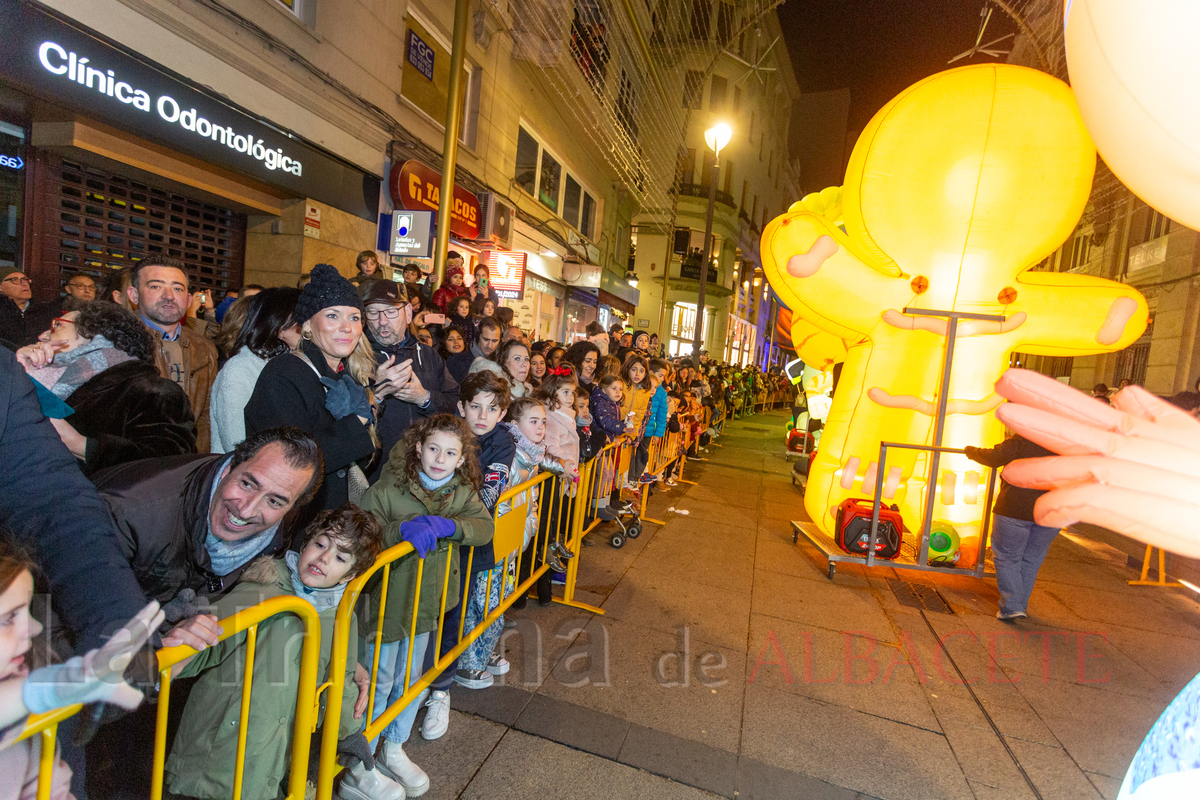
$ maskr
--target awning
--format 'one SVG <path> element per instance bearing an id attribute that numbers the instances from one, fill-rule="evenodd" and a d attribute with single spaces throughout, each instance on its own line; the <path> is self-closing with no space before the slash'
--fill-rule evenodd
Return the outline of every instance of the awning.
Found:
<path id="1" fill-rule="evenodd" d="M 633 314 L 636 310 L 637 306 L 615 295 L 602 289 L 598 290 L 599 301 L 626 314 Z"/>

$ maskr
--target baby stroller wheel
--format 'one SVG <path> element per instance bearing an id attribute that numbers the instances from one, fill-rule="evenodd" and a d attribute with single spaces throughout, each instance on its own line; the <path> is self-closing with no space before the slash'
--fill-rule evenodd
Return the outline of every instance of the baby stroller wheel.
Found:
<path id="1" fill-rule="evenodd" d="M 641 532 L 641 526 L 640 521 L 636 521 L 627 526 L 625 533 L 626 536 L 631 539 L 635 539 L 639 537 Z"/>
<path id="2" fill-rule="evenodd" d="M 625 537 L 620 533 L 613 533 L 610 537 L 610 544 L 613 548 L 618 549 L 624 546 L 625 542 Z"/>

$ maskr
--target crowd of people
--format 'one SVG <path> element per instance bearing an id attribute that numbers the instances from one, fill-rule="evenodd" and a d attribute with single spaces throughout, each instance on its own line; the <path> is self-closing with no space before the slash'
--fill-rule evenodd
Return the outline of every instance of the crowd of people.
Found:
<path id="1" fill-rule="evenodd" d="M 20 734 L 26 716 L 77 702 L 132 708 L 156 688 L 154 647 L 188 644 L 199 652 L 171 669 L 184 682 L 177 692 L 165 784 L 178 797 L 230 797 L 240 727 L 248 743 L 241 796 L 270 798 L 283 792 L 295 710 L 298 618 L 280 614 L 259 625 L 251 715 L 241 720 L 241 678 L 246 632 L 222 639 L 221 618 L 274 596 L 293 595 L 314 605 L 321 623 L 320 681 L 328 680 L 335 613 L 348 582 L 372 568 L 382 550 L 407 541 L 416 552 L 392 564 L 385 589 L 381 573 L 368 580 L 358 607 L 339 720 L 339 755 L 347 767 L 338 789 L 342 798 L 399 798 L 427 792 L 430 778 L 403 751 L 422 708 L 421 736 L 434 740 L 447 733 L 450 689 L 484 690 L 510 667 L 496 647 L 506 622 L 498 618 L 371 742 L 363 735 L 368 698 L 376 719 L 398 700 L 458 642 L 460 622 L 470 632 L 534 569 L 535 553 L 549 564 L 530 596 L 543 606 L 552 602 L 551 574 L 577 555 L 553 531 L 564 503 L 579 496 L 579 474 L 612 441 L 630 448 L 629 470 L 588 507 L 603 520 L 631 510 L 628 493 L 670 491 L 678 461 L 656 475 L 650 458 L 652 443 L 686 427 L 692 455 L 700 454 L 726 413 L 753 413 L 755 403 L 787 389 L 786 379 L 699 358 L 665 358 L 655 335 L 591 323 L 577 342 L 532 341 L 499 302 L 482 267 L 468 286 L 457 254 L 449 253 L 445 282 L 434 291 L 415 264 L 402 268 L 402 282 L 383 278 L 374 251 L 365 251 L 352 279 L 320 263 L 295 288 L 246 286 L 219 302 L 192 287 L 182 262 L 155 255 L 114 273 L 102 288 L 84 275 L 72 275 L 60 300 L 35 304 L 25 275 L 9 270 L 0 285 L 0 456 L 7 468 L 0 495 L 0 747 Z M 99 727 L 84 753 L 65 735 L 52 796 L 145 796 L 155 717 L 144 707 Z M 0 749 L 0 796 L 25 797 L 36 782 L 37 739 Z M 520 559 L 492 552 L 495 514 L 527 507 Z M 502 496 L 545 470 L 555 479 L 502 504 Z M 53 601 L 35 615 L 34 596 L 43 592 Z M 379 661 L 373 693 L 368 668 Z"/>

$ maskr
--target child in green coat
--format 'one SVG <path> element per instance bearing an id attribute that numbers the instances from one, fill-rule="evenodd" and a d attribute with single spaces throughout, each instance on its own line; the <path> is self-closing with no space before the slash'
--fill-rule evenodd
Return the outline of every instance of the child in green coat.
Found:
<path id="1" fill-rule="evenodd" d="M 442 585 L 446 585 L 445 609 L 451 609 L 459 603 L 459 546 L 476 547 L 490 542 L 494 532 L 494 520 L 477 494 L 482 484 L 477 440 L 464 420 L 448 414 L 430 416 L 409 427 L 390 454 L 384 474 L 363 496 L 362 507 L 378 516 L 384 525 L 384 547 L 410 542 L 416 550 L 391 564 L 380 640 L 376 642 L 382 585 L 382 571 L 368 582 L 359 605 L 359 630 L 365 638 L 359 660 L 370 669 L 378 646 L 378 667 L 373 696 L 373 720 L 401 700 L 407 689 L 421 678 L 421 667 L 431 632 L 437 629 L 442 601 Z M 404 786 L 411 798 L 427 792 L 430 778 L 405 755 L 402 746 L 408 739 L 422 699 L 419 695 L 384 729 L 375 760 L 382 771 Z M 417 581 L 417 565 L 422 562 L 419 603 L 414 603 Z M 410 662 L 408 636 L 416 617 Z M 404 677 L 411 662 L 409 681 Z M 340 793 L 346 798 L 346 781 Z"/>
<path id="2" fill-rule="evenodd" d="M 382 529 L 377 519 L 352 505 L 321 513 L 304 531 L 304 545 L 300 552 L 288 551 L 283 559 L 259 558 L 246 569 L 237 585 L 214 605 L 213 613 L 222 619 L 279 595 L 294 595 L 309 601 L 316 609 L 322 626 L 318 674 L 327 682 L 336 612 L 347 583 L 372 565 L 382 547 Z M 168 789 L 174 794 L 200 798 L 227 798 L 232 796 L 246 649 L 244 630 L 176 665 L 173 672 L 180 677 L 199 676 L 192 689 L 165 770 Z M 276 614 L 258 625 L 242 791 L 244 800 L 271 800 L 285 794 L 296 707 L 303 625 L 293 614 Z M 371 800 L 398 800 L 405 796 L 404 789 L 370 766 L 370 754 L 359 722 L 365 708 L 354 679 L 357 666 L 356 652 L 347 659 L 339 736 L 339 752 L 364 757 L 349 771 L 371 788 Z M 321 716 L 326 701 L 322 694 Z"/>

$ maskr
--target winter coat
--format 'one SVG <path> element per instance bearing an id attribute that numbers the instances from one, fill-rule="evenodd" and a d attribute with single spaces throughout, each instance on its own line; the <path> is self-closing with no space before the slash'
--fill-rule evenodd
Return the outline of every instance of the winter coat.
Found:
<path id="1" fill-rule="evenodd" d="M 198 653 L 182 670 L 180 678 L 196 677 L 165 766 L 167 788 L 175 795 L 204 798 L 232 797 L 238 739 L 247 634 L 245 630 Z M 248 800 L 275 800 L 287 784 L 304 632 L 303 622 L 294 614 L 281 613 L 268 618 L 258 625 L 241 798 Z M 295 595 L 289 569 L 283 559 L 259 558 L 247 568 L 241 581 L 214 606 L 213 613 L 220 619 L 277 596 Z M 363 723 L 352 716 L 359 691 L 353 680 L 357 663 L 357 624 L 351 616 L 351 651 L 346 660 L 338 739 L 359 731 Z M 320 649 L 318 667 L 318 686 L 328 680 L 337 607 L 320 612 Z M 317 725 L 322 724 L 327 698 L 321 694 Z"/>
<path id="2" fill-rule="evenodd" d="M 633 432 L 640 437 L 647 424 L 651 399 L 654 393 L 654 389 L 645 389 L 634 386 L 626 388 L 620 410 L 620 414 L 624 417 L 633 412 L 630 423 L 633 427 Z"/>
<path id="3" fill-rule="evenodd" d="M 446 314 L 448 313 L 449 304 L 452 299 L 462 296 L 469 296 L 469 289 L 465 285 L 459 286 L 455 286 L 447 280 L 442 286 L 433 293 L 432 302 L 441 309 L 441 313 Z"/>
<path id="4" fill-rule="evenodd" d="M 480 355 L 472 362 L 468 374 L 483 371 L 489 371 L 508 381 L 512 399 L 531 395 L 533 391 L 532 386 L 527 382 L 518 382 L 508 375 L 499 364 L 487 357 Z"/>
<path id="5" fill-rule="evenodd" d="M 592 461 L 599 453 L 607 443 L 607 437 L 603 430 L 594 421 L 590 414 L 586 419 L 576 418 L 576 428 L 580 444 L 580 463 L 586 463 Z"/>
<path id="6" fill-rule="evenodd" d="M 407 479 L 404 471 L 405 459 L 403 452 L 394 452 L 381 480 L 370 487 L 362 499 L 361 508 L 375 514 L 384 525 L 384 549 L 402 543 L 400 528 L 404 522 L 426 514 L 455 520 L 455 533 L 450 537 L 438 540 L 436 547 L 424 560 L 416 632 L 420 634 L 437 629 L 443 583 L 449 558 L 450 571 L 445 608 L 450 609 L 458 605 L 460 588 L 460 544 L 464 552 L 470 547 L 489 551 L 494 529 L 494 519 L 473 488 L 462 482 L 458 473 L 445 486 L 431 491 Z M 413 599 L 419 560 L 415 551 L 391 564 L 381 642 L 392 643 L 408 638 L 413 612 Z M 383 577 L 381 570 L 367 584 L 357 608 L 360 630 L 373 639 L 377 624 Z"/>
<path id="7" fill-rule="evenodd" d="M 284 425 L 295 426 L 311 436 L 321 448 L 325 471 L 323 484 L 309 506 L 310 511 L 335 509 L 348 502 L 348 470 L 352 464 L 369 459 L 376 451 L 368 427 L 352 414 L 337 420 L 325 407 L 326 389 L 318 376 L 339 380 L 341 375 L 330 369 L 321 351 L 310 341 L 302 341 L 301 349 L 313 366 L 294 354 L 285 354 L 270 360 L 262 372 L 244 412 L 247 436 L 269 428 Z"/>
<path id="8" fill-rule="evenodd" d="M 230 457 L 222 455 L 200 455 L 154 459 L 132 462 L 102 471 L 93 476 L 96 487 L 107 504 L 118 543 L 146 596 L 164 603 L 169 602 L 184 588 L 191 588 L 199 595 L 214 597 L 229 589 L 253 558 L 228 575 L 218 577 L 213 570 L 205 543 L 209 528 L 208 520 L 213 486 Z M 271 540 L 258 555 L 271 555 L 281 550 L 296 513 L 294 508 L 280 524 Z"/>
<path id="9" fill-rule="evenodd" d="M 514 456 L 505 490 L 512 489 L 536 477 L 540 469 L 562 477 L 566 471 L 563 461 L 547 454 L 546 446 L 533 443 L 521 432 L 516 424 L 505 421 L 502 425 L 507 428 L 515 444 Z M 514 506 L 520 506 L 528 502 L 525 521 L 524 542 L 525 547 L 536 536 L 539 518 L 538 505 L 540 487 L 532 489 L 532 496 L 527 499 L 524 491 L 507 502 L 502 502 L 497 512 L 498 516 L 507 513 Z"/>
<path id="10" fill-rule="evenodd" d="M 998 469 L 1017 459 L 1048 457 L 1057 454 L 1019 435 L 1014 435 L 995 447 L 986 449 L 969 446 L 964 448 L 969 459 L 986 466 Z M 1015 486 L 1001 479 L 1000 488 L 995 499 L 993 510 L 995 514 L 1019 520 L 1032 522 L 1035 501 L 1047 491 Z"/>
<path id="11" fill-rule="evenodd" d="M 181 324 L 177 341 L 181 349 L 182 376 L 172 376 L 161 331 L 149 328 L 156 341 L 155 364 L 161 376 L 177 383 L 183 388 L 189 399 L 193 416 L 196 423 L 196 450 L 202 454 L 210 451 L 210 424 L 209 411 L 211 390 L 218 371 L 218 355 L 215 345 L 201 333 L 194 330 L 186 324 Z"/>
<path id="12" fill-rule="evenodd" d="M 0 295 L 0 345 L 13 350 L 37 342 L 39 335 L 50 329 L 52 321 L 61 311 L 61 303 L 57 301 L 42 302 L 31 300 L 23 311 L 14 300 L 6 296 Z"/>
<path id="13" fill-rule="evenodd" d="M 210 419 L 211 433 L 210 450 L 214 453 L 229 453 L 235 446 L 246 438 L 245 419 L 245 409 L 260 376 L 268 361 L 255 354 L 247 347 L 243 347 L 238 353 L 224 363 L 214 382 L 210 404 Z"/>
<path id="14" fill-rule="evenodd" d="M 459 391 L 458 383 L 450 374 L 443 360 L 434 349 L 421 343 L 409 330 L 402 341 L 393 346 L 384 346 L 368 335 L 377 357 L 377 362 L 381 364 L 393 355 L 396 365 L 410 359 L 413 374 L 430 394 L 428 405 L 420 406 L 389 396 L 380 403 L 376 431 L 384 454 L 370 476 L 372 484 L 381 477 L 389 454 L 396 443 L 400 441 L 408 427 L 420 419 L 443 413 L 455 414 Z"/>
<path id="15" fill-rule="evenodd" d="M 448 371 L 452 378 L 460 385 L 465 380 L 476 357 L 471 348 L 469 348 L 460 353 L 449 355 L 445 360 L 445 364 Z"/>
<path id="16" fill-rule="evenodd" d="M 0 524 L 34 555 L 47 580 L 55 611 L 75 636 L 75 645 L 79 653 L 100 646 L 111 634 L 114 623 L 123 624 L 145 605 L 146 599 L 113 528 L 108 510 L 95 488 L 79 470 L 74 456 L 69 452 L 51 423 L 43 416 L 32 382 L 12 353 L 0 347 L 0 503 Z"/>
<path id="17" fill-rule="evenodd" d="M 497 424 L 493 429 L 478 439 L 480 451 L 480 470 L 483 477 L 483 484 L 478 493 L 481 501 L 490 514 L 495 513 L 499 496 L 511 485 L 510 478 L 511 465 L 515 454 L 515 442 L 508 428 L 503 424 Z M 495 566 L 494 553 L 489 540 L 487 546 L 476 547 L 472 563 L 472 574 L 490 570 Z M 461 549 L 460 558 L 465 559 L 469 549 L 465 547 Z"/>
<path id="18" fill-rule="evenodd" d="M 196 427 L 188 398 L 178 384 L 161 377 L 154 365 L 135 360 L 121 363 L 102 371 L 77 388 L 65 400 L 76 411 L 65 420 L 87 439 L 81 470 L 86 476 L 108 467 L 134 460 L 196 453 Z"/>
<path id="19" fill-rule="evenodd" d="M 574 416 L 559 409 L 547 411 L 546 430 L 544 443 L 547 453 L 563 462 L 568 483 L 572 474 L 578 470 L 580 462 L 580 437 L 576 427 L 576 421 Z"/>
<path id="20" fill-rule="evenodd" d="M 648 416 L 648 420 L 644 435 L 648 437 L 660 437 L 665 436 L 668 405 L 668 398 L 666 388 L 659 384 L 653 392 Z"/>
<path id="21" fill-rule="evenodd" d="M 42 735 L 35 735 L 16 743 L 10 743 L 24 731 L 29 717 L 25 717 L 0 731 L 0 777 L 0 800 L 35 800 L 37 795 L 39 764 L 43 739 Z M 51 775 L 49 800 L 75 800 L 70 791 L 72 772 L 56 751 Z"/>
<path id="22" fill-rule="evenodd" d="M 592 391 L 590 398 L 590 409 L 593 420 L 593 426 L 598 426 L 611 440 L 625 433 L 625 424 L 620 406 L 606 395 L 598 385 Z"/>

